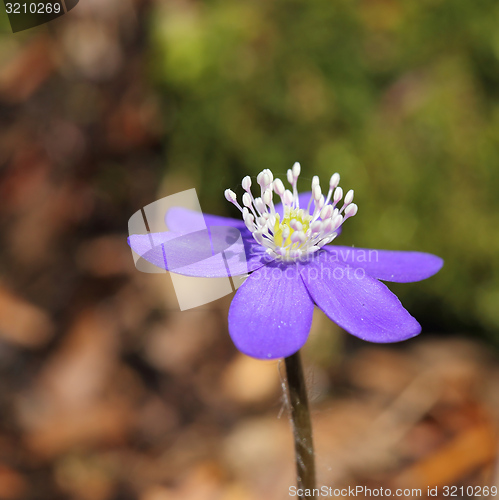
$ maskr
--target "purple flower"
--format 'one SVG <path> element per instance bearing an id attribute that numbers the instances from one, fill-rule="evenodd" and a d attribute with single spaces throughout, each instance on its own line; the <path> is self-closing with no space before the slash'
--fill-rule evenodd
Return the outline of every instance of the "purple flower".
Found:
<path id="1" fill-rule="evenodd" d="M 296 163 L 286 174 L 292 190 L 287 190 L 280 179 L 274 179 L 271 170 L 264 170 L 257 177 L 261 195 L 255 199 L 251 190 L 251 179 L 248 175 L 242 182 L 244 193 L 241 207 L 234 192 L 227 189 L 224 196 L 241 210 L 243 221 L 205 214 L 203 222 L 212 232 L 198 231 L 192 234 L 192 227 L 199 227 L 199 216 L 184 209 L 172 209 L 166 217 L 170 232 L 130 236 L 129 243 L 134 251 L 157 266 L 189 276 L 214 277 L 232 275 L 250 275 L 237 291 L 231 304 L 228 318 L 230 334 L 237 348 L 244 353 L 255 358 L 272 359 L 289 356 L 299 350 L 305 343 L 311 327 L 314 305 L 320 308 L 329 318 L 351 334 L 370 342 L 385 343 L 405 340 L 420 333 L 421 327 L 389 289 L 379 281 L 406 282 L 420 281 L 434 275 L 443 265 L 443 259 L 429 253 L 376 250 L 328 245 L 340 234 L 342 224 L 357 213 L 357 205 L 353 203 L 353 190 L 345 194 L 339 185 L 340 175 L 331 176 L 327 195 L 322 194 L 318 177 L 312 178 L 312 192 L 298 194 L 297 185 L 301 165 Z M 227 253 L 224 261 L 215 258 L 228 239 L 235 242 L 240 232 L 244 260 L 237 251 Z M 211 252 L 201 251 L 200 239 L 209 237 Z M 235 234 L 231 235 L 229 230 L 221 231 L 217 239 L 216 226 L 236 228 Z M 273 194 L 280 196 L 281 204 L 273 205 Z"/>

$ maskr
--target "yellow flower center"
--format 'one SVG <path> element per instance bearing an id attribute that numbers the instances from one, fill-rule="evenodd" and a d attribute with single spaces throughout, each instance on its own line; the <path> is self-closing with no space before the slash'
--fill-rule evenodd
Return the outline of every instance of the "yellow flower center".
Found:
<path id="1" fill-rule="evenodd" d="M 315 175 L 312 180 L 310 199 L 306 208 L 300 208 L 300 201 L 297 184 L 301 169 L 300 163 L 296 163 L 287 172 L 287 178 L 292 190 L 286 189 L 282 181 L 274 177 L 270 169 L 265 169 L 257 175 L 257 182 L 260 187 L 261 196 L 255 198 L 251 190 L 252 180 L 248 175 L 242 181 L 242 186 L 245 192 L 242 198 L 243 207 L 238 203 L 236 193 L 229 189 L 225 190 L 225 197 L 241 211 L 245 225 L 255 239 L 271 257 L 288 261 L 293 261 L 312 254 L 333 241 L 344 221 L 357 213 L 358 207 L 353 201 L 354 193 L 352 189 L 343 197 L 343 190 L 339 185 L 340 177 L 337 172 L 330 177 L 328 194 L 322 194 L 319 178 Z M 280 197 L 283 208 L 282 217 L 277 212 L 273 200 L 273 193 Z M 338 205 L 343 198 L 343 206 Z"/>
<path id="2" fill-rule="evenodd" d="M 276 214 L 276 219 L 273 232 L 274 236 L 274 242 L 277 247 L 286 247 L 292 243 L 291 236 L 297 229 L 296 221 L 301 225 L 301 231 L 307 232 L 309 228 L 312 217 L 306 213 L 304 209 L 294 209 L 286 207 L 282 222 L 281 223 L 279 214 Z M 293 248 L 299 248 L 301 245 L 298 241 Z"/>

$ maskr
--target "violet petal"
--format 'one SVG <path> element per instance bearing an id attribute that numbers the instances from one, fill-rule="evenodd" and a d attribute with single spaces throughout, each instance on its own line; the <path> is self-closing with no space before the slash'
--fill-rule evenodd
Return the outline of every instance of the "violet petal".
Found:
<path id="1" fill-rule="evenodd" d="M 131 235 L 128 239 L 129 246 L 140 256 L 157 267 L 183 275 L 195 277 L 222 277 L 242 275 L 260 268 L 271 260 L 262 247 L 256 243 L 252 237 L 242 237 L 237 228 L 215 226 L 208 229 L 182 235 L 170 232 Z"/>
<path id="2" fill-rule="evenodd" d="M 437 273 L 443 267 L 443 260 L 439 257 L 429 253 L 406 251 L 396 251 L 365 249 L 361 248 L 345 247 L 333 245 L 322 247 L 330 254 L 331 261 L 340 261 L 354 268 L 362 268 L 366 273 L 375 278 L 387 281 L 396 282 L 413 282 L 426 279 Z"/>
<path id="3" fill-rule="evenodd" d="M 296 264 L 287 264 L 274 262 L 258 270 L 251 275 L 238 290 L 231 304 L 229 312 L 229 332 L 237 348 L 244 353 L 250 356 L 261 359 L 274 359 L 288 356 L 298 351 L 306 341 L 310 330 L 314 305 L 300 276 Z"/>
<path id="4" fill-rule="evenodd" d="M 412 337 L 420 333 L 421 327 L 417 321 L 406 311 L 399 300 L 384 284 L 364 273 L 340 262 L 329 262 L 328 252 L 321 252 L 315 259 L 300 265 L 300 273 L 315 304 L 332 320 L 348 332 L 364 340 L 379 343 L 398 342 Z"/>

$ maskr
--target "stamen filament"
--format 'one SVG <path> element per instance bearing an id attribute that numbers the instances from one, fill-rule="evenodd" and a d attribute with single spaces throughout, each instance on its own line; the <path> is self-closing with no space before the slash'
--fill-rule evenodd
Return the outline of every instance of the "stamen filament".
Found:
<path id="1" fill-rule="evenodd" d="M 245 225 L 258 243 L 264 247 L 269 255 L 284 260 L 294 260 L 313 253 L 332 241 L 337 236 L 339 227 L 348 219 L 357 213 L 358 207 L 353 201 L 354 195 L 353 190 L 348 191 L 343 198 L 343 188 L 339 187 L 340 176 L 336 173 L 331 176 L 327 196 L 322 193 L 319 178 L 315 175 L 312 180 L 312 193 L 306 209 L 300 209 L 297 181 L 301 171 L 300 163 L 296 163 L 287 172 L 287 178 L 292 190 L 286 189 L 282 181 L 274 177 L 270 169 L 265 169 L 257 175 L 257 182 L 260 187 L 261 195 L 255 199 L 251 191 L 252 181 L 248 175 L 242 181 L 242 186 L 245 191 L 242 198 L 244 209 L 238 203 L 236 194 L 228 188 L 225 192 L 225 197 L 241 211 Z M 274 192 L 280 197 L 282 205 L 282 213 L 277 211 L 273 201 Z M 343 205 L 340 210 L 336 205 L 343 199 Z"/>

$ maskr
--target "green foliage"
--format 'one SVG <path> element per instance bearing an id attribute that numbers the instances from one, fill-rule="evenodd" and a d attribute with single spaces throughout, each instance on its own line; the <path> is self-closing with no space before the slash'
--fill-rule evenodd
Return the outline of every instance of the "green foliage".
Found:
<path id="1" fill-rule="evenodd" d="M 417 315 L 438 329 L 475 329 L 493 333 L 499 330 L 499 5 L 498 0 L 421 0 L 413 3 L 396 0 L 331 1 L 263 0 L 215 0 L 200 2 L 165 2 L 152 16 L 152 72 L 163 91 L 168 171 L 191 172 L 205 210 L 229 213 L 222 191 L 229 186 L 235 189 L 245 174 L 255 175 L 264 167 L 282 175 L 296 161 L 301 161 L 304 180 L 318 173 L 325 182 L 334 171 L 340 172 L 344 189 L 354 188 L 360 214 L 346 227 L 340 243 L 368 247 L 427 251 L 443 256 L 446 264 L 440 274 L 425 283 L 397 289 L 402 300 Z"/>

